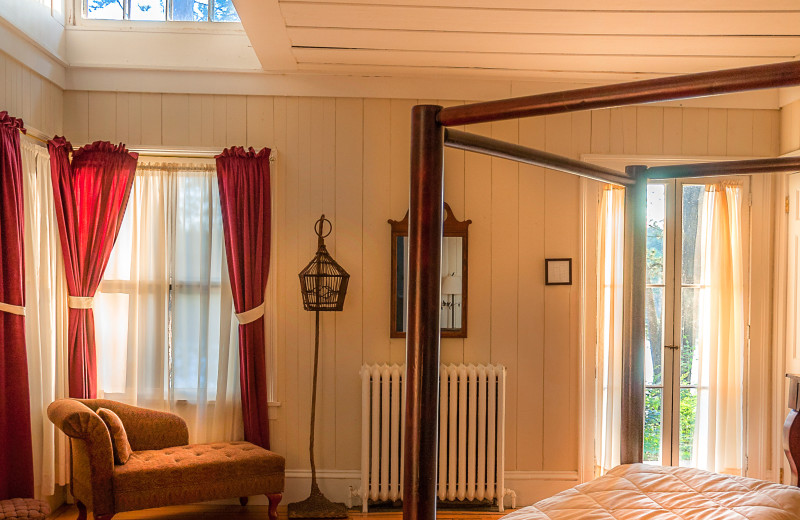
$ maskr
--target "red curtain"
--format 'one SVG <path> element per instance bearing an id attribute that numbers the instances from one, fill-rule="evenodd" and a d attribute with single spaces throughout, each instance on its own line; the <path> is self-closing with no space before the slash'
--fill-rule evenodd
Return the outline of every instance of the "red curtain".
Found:
<path id="1" fill-rule="evenodd" d="M 48 143 L 55 203 L 69 296 L 74 297 L 93 297 L 101 280 L 120 228 L 133 183 L 138 155 L 128 152 L 122 144 L 115 146 L 108 142 L 96 142 L 75 151 L 70 165 L 69 155 L 72 150 L 71 144 L 62 137 L 57 136 Z M 97 374 L 94 319 L 92 308 L 77 308 L 71 302 L 69 313 L 68 344 L 69 396 L 76 398 L 95 398 L 97 394 Z"/>
<path id="2" fill-rule="evenodd" d="M 227 262 L 232 288 L 235 311 L 240 314 L 263 305 L 269 269 L 271 226 L 269 149 L 265 148 L 256 153 L 251 147 L 248 152 L 239 146 L 226 150 L 216 157 L 218 181 L 221 204 Z M 245 439 L 269 450 L 268 404 L 266 388 L 265 339 L 263 316 L 253 321 L 239 325 L 240 378 Z"/>
<path id="3" fill-rule="evenodd" d="M 24 226 L 22 172 L 19 132 L 24 131 L 23 121 L 9 116 L 4 110 L 0 115 L 0 253 L 0 302 L 17 308 L 14 313 L 12 309 L 0 310 L 0 499 L 34 497 L 33 464 L 27 360 L 25 337 L 25 318 L 20 307 L 24 307 Z"/>

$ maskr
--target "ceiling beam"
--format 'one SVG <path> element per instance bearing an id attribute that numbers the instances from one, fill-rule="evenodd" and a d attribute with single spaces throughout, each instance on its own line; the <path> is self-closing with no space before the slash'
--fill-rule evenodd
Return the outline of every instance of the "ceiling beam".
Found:
<path id="1" fill-rule="evenodd" d="M 284 72 L 297 70 L 297 62 L 293 54 L 291 41 L 288 35 L 285 21 L 280 8 L 278 0 L 234 0 L 234 5 L 253 48 L 262 66 L 265 71 L 280 71 Z"/>

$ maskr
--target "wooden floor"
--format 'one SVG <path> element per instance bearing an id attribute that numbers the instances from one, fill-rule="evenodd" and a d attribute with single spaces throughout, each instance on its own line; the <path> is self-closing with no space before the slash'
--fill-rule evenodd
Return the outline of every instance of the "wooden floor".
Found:
<path id="1" fill-rule="evenodd" d="M 123 513 L 114 516 L 114 520 L 187 520 L 199 518 L 203 520 L 267 520 L 267 506 L 254 505 L 245 507 L 226 505 L 186 505 Z M 508 510 L 504 513 L 477 512 L 440 511 L 437 515 L 437 520 L 496 520 L 509 512 Z M 354 511 L 349 513 L 351 520 L 402 520 L 402 512 L 391 512 L 363 513 Z M 64 506 L 50 516 L 50 520 L 75 520 L 77 516 L 77 510 L 75 506 Z M 287 520 L 287 513 L 285 508 L 280 508 L 279 513 L 279 520 Z"/>

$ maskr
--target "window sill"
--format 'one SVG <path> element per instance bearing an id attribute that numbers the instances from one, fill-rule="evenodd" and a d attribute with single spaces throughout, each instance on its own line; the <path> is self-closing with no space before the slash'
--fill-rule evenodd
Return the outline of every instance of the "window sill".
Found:
<path id="1" fill-rule="evenodd" d="M 67 25 L 67 30 L 88 31 L 117 31 L 147 33 L 165 33 L 184 34 L 188 33 L 205 34 L 241 34 L 245 33 L 241 22 L 191 22 L 169 21 L 145 21 L 88 19 L 80 18 L 72 25 Z"/>

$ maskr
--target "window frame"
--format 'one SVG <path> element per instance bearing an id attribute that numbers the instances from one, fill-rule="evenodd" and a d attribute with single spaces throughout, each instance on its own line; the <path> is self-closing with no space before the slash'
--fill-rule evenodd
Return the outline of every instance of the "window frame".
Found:
<path id="1" fill-rule="evenodd" d="M 273 173 L 271 194 L 273 211 L 271 241 L 270 272 L 264 298 L 268 303 L 265 315 L 265 347 L 266 369 L 268 377 L 267 386 L 268 407 L 273 408 L 281 406 L 278 363 L 277 320 L 277 302 L 278 280 L 276 274 L 278 268 L 276 246 L 277 221 L 278 217 L 275 203 L 276 179 Z M 190 148 L 156 148 L 129 148 L 129 150 L 139 153 L 140 161 L 150 163 L 215 164 L 214 157 L 222 151 Z M 134 289 L 125 286 L 126 283 L 133 286 L 134 282 L 123 280 L 108 280 L 102 279 L 98 288 L 98 293 L 132 294 Z M 171 299 L 176 285 L 187 287 L 203 285 L 191 282 L 182 282 L 178 284 L 173 280 L 169 281 L 169 293 Z M 106 393 L 105 397 L 123 401 L 127 398 L 127 394 Z M 222 288 L 222 279 L 218 282 L 211 282 L 209 288 Z M 271 167 L 274 167 L 274 159 L 270 157 Z M 233 327 L 239 327 L 234 318 Z M 166 332 L 171 335 L 171 327 Z"/>
<path id="2" fill-rule="evenodd" d="M 153 24 L 180 24 L 179 26 L 199 27 L 207 28 L 221 26 L 225 27 L 232 26 L 243 30 L 240 19 L 236 21 L 219 21 L 213 19 L 214 7 L 217 0 L 208 0 L 208 14 L 206 20 L 173 20 L 172 16 L 174 0 L 164 0 L 165 4 L 165 20 L 134 20 L 130 19 L 131 0 L 122 0 L 122 5 L 123 19 L 96 19 L 88 17 L 89 7 L 88 5 L 90 0 L 74 0 L 74 10 L 76 14 L 74 18 L 74 25 L 80 25 L 100 23 L 103 24 L 107 23 L 116 24 L 131 24 L 130 29 L 139 28 L 141 23 L 146 25 L 140 27 L 150 29 Z M 240 17 L 237 10 L 237 18 Z"/>

